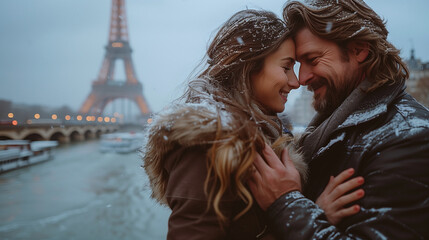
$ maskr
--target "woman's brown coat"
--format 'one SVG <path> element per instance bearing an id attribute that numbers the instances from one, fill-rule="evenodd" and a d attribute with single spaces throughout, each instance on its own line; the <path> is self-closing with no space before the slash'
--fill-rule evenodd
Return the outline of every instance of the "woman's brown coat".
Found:
<path id="1" fill-rule="evenodd" d="M 229 220 L 225 225 L 221 225 L 216 215 L 209 203 L 204 188 L 207 172 L 208 161 L 207 152 L 214 140 L 219 120 L 224 131 L 230 131 L 232 127 L 229 123 L 232 116 L 224 111 L 213 110 L 210 105 L 198 104 L 186 104 L 178 107 L 165 114 L 161 114 L 151 127 L 147 144 L 143 150 L 144 169 L 149 177 L 152 192 L 152 196 L 162 204 L 167 204 L 172 210 L 168 225 L 168 240 L 183 239 L 189 240 L 196 239 L 274 239 L 270 234 L 265 223 L 263 211 L 255 203 L 248 212 L 235 221 L 231 219 L 244 209 L 246 205 L 239 197 L 227 192 L 222 199 L 220 205 L 221 211 Z M 298 154 L 292 154 L 293 159 L 302 164 L 302 157 Z M 282 133 L 277 133 L 279 137 Z"/>

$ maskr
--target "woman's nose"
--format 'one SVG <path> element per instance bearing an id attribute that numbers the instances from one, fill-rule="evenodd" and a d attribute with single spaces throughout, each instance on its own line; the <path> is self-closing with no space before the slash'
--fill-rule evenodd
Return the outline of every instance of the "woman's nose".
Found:
<path id="1" fill-rule="evenodd" d="M 295 73 L 294 71 L 292 75 L 289 79 L 288 77 L 288 84 L 292 89 L 296 89 L 299 88 L 300 85 Z"/>

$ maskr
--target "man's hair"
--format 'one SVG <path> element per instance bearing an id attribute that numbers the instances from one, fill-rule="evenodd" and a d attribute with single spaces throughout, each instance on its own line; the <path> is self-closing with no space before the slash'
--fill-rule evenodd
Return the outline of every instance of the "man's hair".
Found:
<path id="1" fill-rule="evenodd" d="M 388 82 L 403 81 L 409 77 L 409 73 L 405 64 L 399 56 L 399 51 L 387 39 L 388 32 L 385 26 L 385 22 L 367 5 L 361 0 L 314 0 L 303 3 L 296 1 L 288 2 L 283 11 L 283 16 L 289 29 L 293 35 L 297 33 L 302 28 L 306 27 L 314 34 L 324 39 L 336 42 L 341 49 L 345 51 L 347 44 L 352 41 L 359 41 L 369 43 L 369 55 L 362 64 L 362 68 L 365 72 L 366 76 L 373 84 L 369 90 L 373 90 Z"/>

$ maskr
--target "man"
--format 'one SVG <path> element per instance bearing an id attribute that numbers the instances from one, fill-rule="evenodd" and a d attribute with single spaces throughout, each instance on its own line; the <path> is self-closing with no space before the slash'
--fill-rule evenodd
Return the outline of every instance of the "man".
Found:
<path id="1" fill-rule="evenodd" d="M 294 1 L 287 4 L 283 14 L 296 43 L 296 57 L 301 64 L 299 72 L 299 82 L 314 92 L 314 107 L 318 112 L 301 138 L 299 144 L 309 166 L 309 180 L 301 190 L 299 175 L 284 151 L 281 164 L 268 146 L 262 156 L 255 158 L 255 170 L 249 185 L 259 205 L 266 210 L 272 228 L 281 239 L 429 239 L 429 111 L 404 91 L 404 82 L 408 77 L 408 71 L 396 48 L 387 41 L 388 32 L 379 16 L 361 0 L 316 0 L 303 3 Z M 334 226 L 328 222 L 323 211 L 313 202 L 321 195 L 331 176 L 335 176 L 347 168 L 354 168 L 356 175 L 364 177 L 365 196 L 359 201 L 360 211 L 356 214 L 346 218 Z"/>

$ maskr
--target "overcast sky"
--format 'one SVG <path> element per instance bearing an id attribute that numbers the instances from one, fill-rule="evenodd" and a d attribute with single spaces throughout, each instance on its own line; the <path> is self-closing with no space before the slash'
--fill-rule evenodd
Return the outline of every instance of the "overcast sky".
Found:
<path id="1" fill-rule="evenodd" d="M 91 83 L 98 75 L 105 51 L 104 47 L 108 41 L 111 0 L 13 0 L 2 2 L 0 12 L 0 99 L 10 100 L 16 103 L 29 103 L 56 107 L 68 105 L 77 111 L 91 90 Z M 158 111 L 183 91 L 183 82 L 203 57 L 211 35 L 218 27 L 234 13 L 245 8 L 260 8 L 271 10 L 280 16 L 285 0 L 127 0 L 126 4 L 130 41 L 133 51 L 132 56 L 137 77 L 144 86 L 143 92 L 152 110 Z M 429 0 L 367 0 L 367 4 L 387 20 L 387 27 L 390 32 L 389 39 L 396 47 L 402 50 L 402 56 L 408 59 L 412 45 L 416 51 L 416 56 L 424 61 L 429 61 L 429 13 Z"/>

